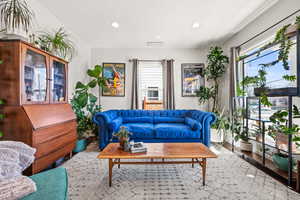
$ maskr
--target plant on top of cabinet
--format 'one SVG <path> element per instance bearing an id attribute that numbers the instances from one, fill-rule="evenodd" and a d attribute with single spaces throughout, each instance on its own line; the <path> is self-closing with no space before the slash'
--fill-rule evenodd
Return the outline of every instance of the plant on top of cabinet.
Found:
<path id="1" fill-rule="evenodd" d="M 74 44 L 69 38 L 70 36 L 62 26 L 61 28 L 60 28 L 56 31 L 52 33 L 50 32 L 43 32 L 39 35 L 37 41 L 36 39 L 35 44 L 39 45 L 40 48 L 44 50 L 52 53 L 55 55 L 68 60 L 71 60 L 75 53 L 75 49 Z"/>
<path id="2" fill-rule="evenodd" d="M 20 30 L 25 31 L 27 34 L 31 25 L 33 20 L 34 14 L 32 10 L 29 7 L 26 1 L 27 0 L 0 0 L 0 21 L 7 34 L 8 33 L 10 32 L 15 33 L 15 31 Z"/>
<path id="3" fill-rule="evenodd" d="M 223 51 L 221 47 L 215 46 L 216 47 L 211 47 L 208 55 L 207 56 L 208 61 L 207 66 L 204 70 L 204 75 L 206 76 L 206 80 L 208 81 L 212 81 L 213 85 L 214 86 L 208 87 L 202 86 L 200 87 L 198 93 L 197 91 L 197 95 L 199 98 L 199 103 L 201 104 L 206 102 L 212 99 L 213 103 L 212 112 L 218 112 L 219 108 L 218 102 L 219 84 L 219 79 L 224 75 L 226 70 L 226 66 L 229 62 L 229 58 L 227 56 L 223 55 Z"/>

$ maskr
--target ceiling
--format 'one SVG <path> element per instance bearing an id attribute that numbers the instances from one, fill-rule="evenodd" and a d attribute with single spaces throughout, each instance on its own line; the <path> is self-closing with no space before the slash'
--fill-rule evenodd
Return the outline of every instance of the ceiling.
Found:
<path id="1" fill-rule="evenodd" d="M 279 0 L 174 0 L 74 0 L 70 1 L 54 0 L 38 0 L 52 13 L 70 30 L 93 47 L 108 48 L 142 48 L 147 47 L 146 43 L 149 42 L 163 41 L 163 48 L 197 48 L 212 42 L 221 42 L 231 37 L 272 5 Z M 118 22 L 120 27 L 116 29 L 112 27 L 112 22 Z M 194 22 L 198 22 L 200 26 L 196 29 L 191 28 Z"/>

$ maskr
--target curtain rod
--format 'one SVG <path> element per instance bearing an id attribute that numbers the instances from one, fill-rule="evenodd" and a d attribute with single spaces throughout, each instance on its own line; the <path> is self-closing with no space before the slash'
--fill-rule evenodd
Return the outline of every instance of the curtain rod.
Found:
<path id="1" fill-rule="evenodd" d="M 163 62 L 164 60 L 168 60 L 168 59 L 154 60 L 142 60 L 136 59 L 140 62 Z M 131 62 L 135 59 L 129 59 L 129 62 Z M 169 59 L 169 60 L 173 60 L 174 61 L 173 59 Z"/>
<path id="2" fill-rule="evenodd" d="M 273 25 L 269 27 L 261 32 L 255 35 L 246 41 L 241 44 L 237 46 L 237 48 L 242 47 L 240 46 L 244 45 L 249 42 L 261 35 L 271 29 L 279 24 L 284 21 L 291 17 L 300 11 L 300 9 L 297 10 L 291 14 L 284 18 L 279 21 Z"/>

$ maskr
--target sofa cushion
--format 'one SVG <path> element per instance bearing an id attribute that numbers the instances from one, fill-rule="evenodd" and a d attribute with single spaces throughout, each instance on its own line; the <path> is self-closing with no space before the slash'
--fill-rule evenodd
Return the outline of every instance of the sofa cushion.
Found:
<path id="1" fill-rule="evenodd" d="M 176 117 L 154 117 L 154 119 L 153 119 L 155 124 L 162 123 L 184 123 L 184 118 Z"/>
<path id="2" fill-rule="evenodd" d="M 153 123 L 153 117 L 149 117 L 145 116 L 146 117 L 123 117 L 123 123 Z"/>
<path id="3" fill-rule="evenodd" d="M 39 173 L 30 177 L 36 184 L 37 188 L 37 191 L 21 199 L 24 200 L 35 200 L 40 199 L 38 200 L 46 199 L 65 200 L 67 199 L 68 189 L 68 180 L 67 173 L 65 168 L 57 168 L 40 173 Z"/>
<path id="4" fill-rule="evenodd" d="M 183 123 L 162 123 L 154 125 L 154 127 L 156 138 L 173 138 L 171 139 L 180 138 L 200 138 L 200 131 L 194 131 L 187 125 Z"/>
<path id="5" fill-rule="evenodd" d="M 129 137 L 133 138 L 139 138 L 143 139 L 144 138 L 148 139 L 150 138 L 154 138 L 154 127 L 152 123 L 124 123 L 126 124 L 121 125 L 126 127 L 128 131 L 132 133 L 132 136 Z"/>
<path id="6" fill-rule="evenodd" d="M 196 130 L 201 130 L 202 128 L 202 126 L 198 121 L 188 117 L 185 117 L 185 124 L 189 126 L 191 129 L 195 131 Z"/>
<path id="7" fill-rule="evenodd" d="M 116 132 L 120 130 L 119 129 L 123 122 L 122 117 L 118 117 L 112 121 L 111 122 L 110 124 L 109 122 L 109 128 L 112 132 Z"/>

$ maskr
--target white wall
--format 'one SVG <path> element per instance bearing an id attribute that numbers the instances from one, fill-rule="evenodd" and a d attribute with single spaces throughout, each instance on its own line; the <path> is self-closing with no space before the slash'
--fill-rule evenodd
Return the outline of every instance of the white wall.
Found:
<path id="1" fill-rule="evenodd" d="M 131 104 L 131 86 L 132 68 L 132 64 L 128 60 L 133 58 L 144 59 L 158 60 L 165 59 L 174 59 L 175 77 L 175 99 L 176 109 L 198 109 L 205 110 L 207 106 L 200 106 L 197 97 L 181 97 L 181 63 L 206 63 L 207 48 L 199 49 L 168 49 L 160 48 L 126 49 L 108 48 L 104 49 L 98 48 L 92 50 L 92 65 L 101 64 L 104 62 L 117 62 L 126 63 L 126 80 L 125 97 L 101 97 L 101 103 L 104 110 L 115 109 L 130 109 Z"/>
<path id="2" fill-rule="evenodd" d="M 51 31 L 56 30 L 60 27 L 64 27 L 71 35 L 71 39 L 74 43 L 76 45 L 77 53 L 69 64 L 69 76 L 68 89 L 69 99 L 71 98 L 74 90 L 75 85 L 77 81 L 82 81 L 87 80 L 87 76 L 86 76 L 85 72 L 90 65 L 91 57 L 91 47 L 86 42 L 82 40 L 73 33 L 68 30 L 68 27 L 66 27 L 46 8 L 42 5 L 36 0 L 27 0 L 28 4 L 33 10 L 35 14 L 35 20 L 32 32 L 43 31 Z"/>
<path id="3" fill-rule="evenodd" d="M 230 54 L 230 48 L 237 46 L 246 41 L 258 33 L 273 25 L 282 19 L 291 14 L 300 8 L 300 0 L 281 0 L 272 7 L 253 21 L 238 33 L 231 38 L 223 44 L 223 48 L 225 52 L 229 57 Z M 295 21 L 295 16 L 290 19 L 280 24 L 259 37 L 243 46 L 242 47 L 244 50 L 255 45 L 256 44 L 267 39 L 275 33 L 280 28 L 284 25 Z M 229 108 L 229 79 L 230 77 L 228 73 L 223 77 L 225 77 L 222 83 L 223 88 L 220 92 L 220 101 L 224 108 Z M 300 13 L 297 14 L 300 16 Z"/>

